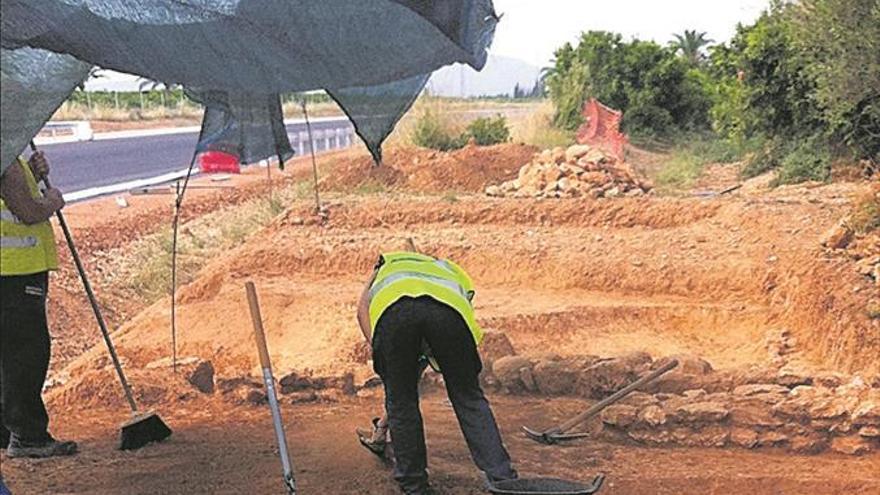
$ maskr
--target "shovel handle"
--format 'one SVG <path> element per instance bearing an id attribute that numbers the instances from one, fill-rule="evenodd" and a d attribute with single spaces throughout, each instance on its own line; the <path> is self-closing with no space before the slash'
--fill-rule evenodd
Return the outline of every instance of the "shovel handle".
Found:
<path id="1" fill-rule="evenodd" d="M 88 278 L 71 233 L 62 211 L 58 209 L 56 216 L 69 249 L 76 268 L 104 340 L 110 354 L 113 365 L 123 389 L 125 397 L 133 414 L 138 414 L 138 408 L 131 387 L 126 378 L 105 321 Z M 48 177 L 43 177 L 42 181 L 47 188 L 51 187 Z M 30 146 L 32 151 L 37 152 L 36 144 L 31 139 Z"/>
<path id="2" fill-rule="evenodd" d="M 567 432 L 587 419 L 597 414 L 609 406 L 624 398 L 644 385 L 655 380 L 672 369 L 678 366 L 678 360 L 672 359 L 661 367 L 644 376 L 615 393 L 595 404 L 585 411 L 546 433 L 558 434 Z"/>
<path id="3" fill-rule="evenodd" d="M 271 363 L 268 351 L 259 303 L 254 283 L 249 281 L 245 284 L 249 306 L 254 329 L 255 338 L 258 350 L 260 362 L 263 369 L 271 369 Z"/>

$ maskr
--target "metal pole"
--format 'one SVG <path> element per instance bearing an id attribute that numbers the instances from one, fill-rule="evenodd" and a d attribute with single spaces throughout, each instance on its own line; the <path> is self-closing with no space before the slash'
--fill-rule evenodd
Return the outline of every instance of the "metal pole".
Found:
<path id="1" fill-rule="evenodd" d="M 311 154 L 313 168 L 314 186 L 316 206 L 316 213 L 321 211 L 318 187 L 318 174 L 315 153 L 315 143 L 312 136 L 312 130 L 306 106 L 306 101 L 302 98 L 301 103 L 307 129 L 309 141 L 309 146 Z"/>

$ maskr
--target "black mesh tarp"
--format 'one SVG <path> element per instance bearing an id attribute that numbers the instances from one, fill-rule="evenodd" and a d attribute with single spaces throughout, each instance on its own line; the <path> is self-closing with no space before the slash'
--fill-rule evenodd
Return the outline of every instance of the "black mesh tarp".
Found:
<path id="1" fill-rule="evenodd" d="M 282 93 L 318 89 L 328 89 L 346 109 L 373 152 L 395 122 L 406 108 L 420 89 L 418 81 L 439 67 L 458 61 L 481 69 L 497 20 L 490 0 L 455 0 L 433 1 L 397 0 L 157 0 L 146 2 L 132 0 L 3 0 L 0 15 L 0 42 L 5 51 L 25 46 L 69 54 L 84 62 L 204 91 L 225 91 L 227 102 L 263 102 Z M 23 126 L 4 126 L 2 165 L 7 165 L 14 155 L 6 150 L 21 149 L 33 134 Z M 246 123 L 252 114 L 241 106 L 227 105 L 241 129 L 263 128 Z M 262 154 L 249 148 L 252 138 L 242 139 L 248 157 Z M 9 122 L 25 120 L 17 113 Z M 33 72 L 43 70 L 35 64 Z M 260 119 L 265 112 L 255 111 Z"/>

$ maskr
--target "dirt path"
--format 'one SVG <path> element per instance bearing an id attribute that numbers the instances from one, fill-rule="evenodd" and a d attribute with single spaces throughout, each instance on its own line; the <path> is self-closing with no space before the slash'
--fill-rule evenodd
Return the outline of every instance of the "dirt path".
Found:
<path id="1" fill-rule="evenodd" d="M 3 458 L 3 472 L 15 494 L 86 494 L 95 495 L 175 493 L 202 494 L 283 494 L 268 409 L 262 408 L 239 408 L 229 412 L 223 404 L 206 402 L 161 412 L 176 432 L 170 441 L 130 453 L 113 450 L 119 414 L 89 412 L 89 416 L 68 416 L 54 428 L 61 435 L 82 439 L 83 453 L 74 458 L 42 461 L 15 461 Z M 497 397 L 492 400 L 510 451 L 521 474 L 586 479 L 603 472 L 608 478 L 603 492 L 622 495 L 663 494 L 802 494 L 845 495 L 874 494 L 880 490 L 880 455 L 858 458 L 837 455 L 799 456 L 764 450 L 753 454 L 739 450 L 699 449 L 657 449 L 584 441 L 557 447 L 543 447 L 523 438 L 517 431 L 522 424 L 541 425 L 578 409 L 577 401 Z M 288 406 L 283 411 L 300 489 L 307 494 L 397 494 L 389 469 L 359 446 L 353 434 L 354 427 L 365 425 L 380 406 L 379 396 L 332 404 Z M 423 398 L 432 482 L 440 494 L 484 494 L 451 409 L 443 403 L 441 394 L 434 393 Z"/>

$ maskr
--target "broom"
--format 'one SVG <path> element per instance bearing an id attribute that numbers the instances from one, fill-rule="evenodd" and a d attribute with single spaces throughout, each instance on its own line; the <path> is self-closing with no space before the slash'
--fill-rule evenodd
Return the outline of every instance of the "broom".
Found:
<path id="1" fill-rule="evenodd" d="M 112 359 L 113 364 L 124 391 L 128 403 L 131 409 L 132 418 L 121 426 L 120 445 L 120 450 L 132 450 L 140 448 L 149 443 L 163 440 L 169 437 L 172 432 L 156 413 L 151 411 L 140 414 L 130 386 L 124 374 L 114 346 L 111 340 L 108 330 L 75 245 L 70 231 L 60 209 L 56 215 L 93 311 Z M 47 177 L 42 180 L 47 188 L 51 187 Z M 37 152 L 35 144 L 32 140 L 30 144 L 32 151 Z"/>

